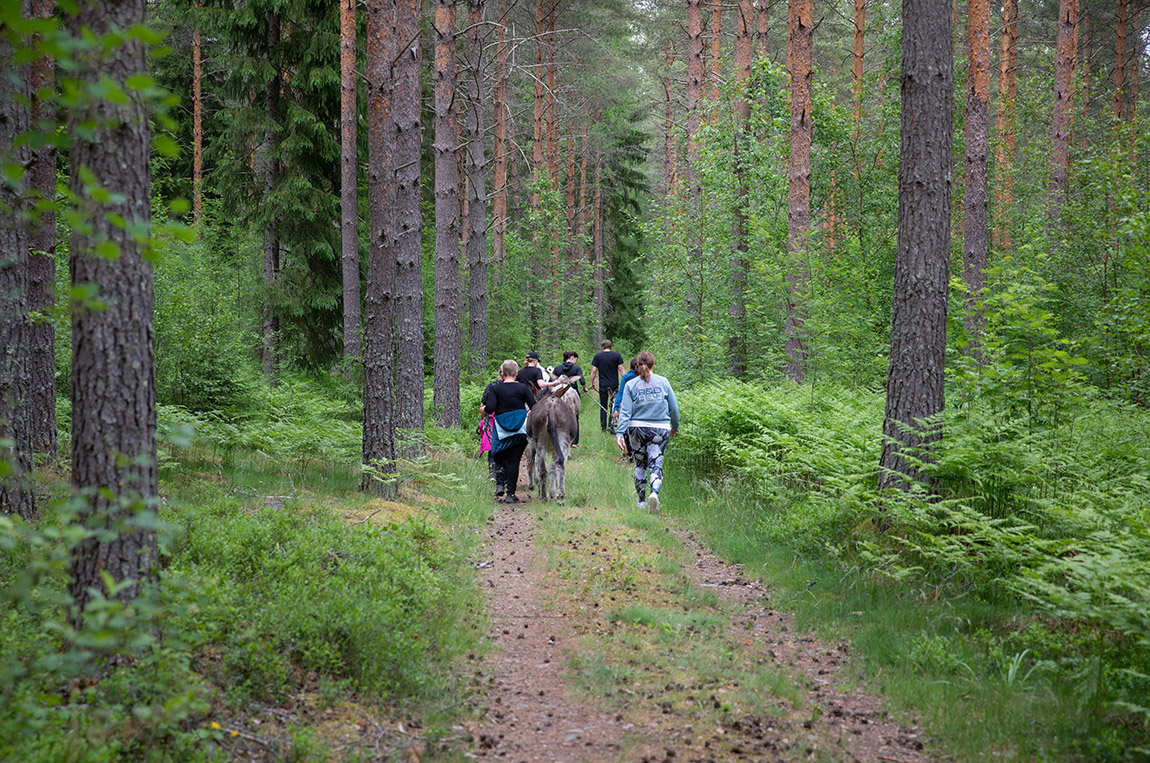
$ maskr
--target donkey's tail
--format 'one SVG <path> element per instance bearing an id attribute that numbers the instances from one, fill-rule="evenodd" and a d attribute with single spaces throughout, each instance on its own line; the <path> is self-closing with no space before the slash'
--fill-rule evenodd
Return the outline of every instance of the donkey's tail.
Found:
<path id="1" fill-rule="evenodd" d="M 560 445 L 558 428 L 554 416 L 548 418 L 548 430 L 555 455 L 555 462 L 559 465 L 565 465 L 565 455 Z"/>

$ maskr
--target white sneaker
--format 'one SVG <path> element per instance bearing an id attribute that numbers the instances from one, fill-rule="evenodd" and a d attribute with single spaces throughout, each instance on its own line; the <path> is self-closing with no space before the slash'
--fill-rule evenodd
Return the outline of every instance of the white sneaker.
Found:
<path id="1" fill-rule="evenodd" d="M 649 511 L 653 514 L 659 513 L 659 498 L 658 493 L 652 493 L 649 499 L 648 504 Z"/>
<path id="2" fill-rule="evenodd" d="M 647 502 L 645 501 L 639 501 L 637 505 L 640 510 L 647 510 L 648 506 Z"/>

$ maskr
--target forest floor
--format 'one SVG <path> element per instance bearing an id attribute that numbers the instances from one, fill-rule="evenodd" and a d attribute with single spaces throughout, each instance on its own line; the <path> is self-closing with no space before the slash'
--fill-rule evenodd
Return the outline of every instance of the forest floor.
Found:
<path id="1" fill-rule="evenodd" d="M 606 471 L 613 490 L 630 483 L 630 468 L 604 434 L 577 450 L 568 468 L 569 501 L 562 507 L 532 499 L 524 487 L 518 491 L 525 504 L 498 506 L 488 524 L 488 539 L 475 563 L 486 589 L 493 650 L 475 662 L 471 679 L 477 691 L 476 722 L 468 728 L 465 757 L 509 761 L 675 761 L 792 760 L 920 761 L 933 759 L 914 724 L 893 720 L 880 699 L 863 691 L 848 642 L 828 643 L 796 629 L 793 616 L 772 606 L 771 582 L 747 579 L 742 569 L 718 558 L 670 511 L 653 516 L 635 507 L 634 500 L 598 494 Z"/>

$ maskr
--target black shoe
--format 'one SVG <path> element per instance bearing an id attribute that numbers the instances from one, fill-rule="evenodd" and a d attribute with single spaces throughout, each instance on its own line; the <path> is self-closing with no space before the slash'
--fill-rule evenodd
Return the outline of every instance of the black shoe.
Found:
<path id="1" fill-rule="evenodd" d="M 504 496 L 506 492 L 505 488 L 502 486 L 497 486 L 495 493 L 495 498 L 500 498 Z"/>
<path id="2" fill-rule="evenodd" d="M 519 499 L 513 494 L 506 497 L 503 502 L 506 504 L 517 504 L 521 503 L 520 499 Z"/>

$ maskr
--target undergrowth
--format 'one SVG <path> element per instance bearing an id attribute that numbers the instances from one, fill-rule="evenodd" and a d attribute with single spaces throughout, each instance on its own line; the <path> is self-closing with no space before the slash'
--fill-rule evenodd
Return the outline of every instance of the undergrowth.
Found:
<path id="1" fill-rule="evenodd" d="M 358 493 L 361 439 L 358 406 L 338 383 L 287 377 L 276 387 L 250 389 L 252 404 L 242 410 L 206 412 L 166 406 L 160 410 L 161 505 L 142 519 L 159 528 L 161 568 L 157 587 L 128 606 L 98 598 L 99 615 L 78 631 L 68 624 L 67 572 L 71 549 L 79 539 L 73 520 L 78 508 L 68 497 L 67 474 L 47 469 L 39 473 L 40 488 L 54 494 L 35 525 L 0 516 L 0 585 L 5 601 L 0 628 L 0 760 L 171 761 L 224 760 L 251 753 L 265 759 L 323 760 L 332 752 L 314 722 L 314 705 L 354 702 L 370 715 L 427 718 L 453 702 L 452 661 L 476 648 L 481 630 L 471 623 L 474 593 L 461 572 L 470 541 L 438 519 L 440 510 L 454 522 L 477 524 L 483 520 L 425 494 L 452 484 L 431 453 L 404 465 L 404 504 L 373 501 Z M 428 438 L 447 448 L 459 432 Z M 380 755 L 377 738 L 363 754 Z M 266 718 L 296 718 L 279 725 Z"/>
<path id="2" fill-rule="evenodd" d="M 934 482 L 933 495 L 881 496 L 876 489 L 883 402 L 880 395 L 823 387 L 764 387 L 725 381 L 679 394 L 685 422 L 668 463 L 708 476 L 695 489 L 704 499 L 700 519 L 718 546 L 747 562 L 793 568 L 802 559 L 805 578 L 793 580 L 797 605 L 824 596 L 851 602 L 853 616 L 837 605 L 811 613 L 841 626 L 865 622 L 872 633 L 871 663 L 922 678 L 894 688 L 912 708 L 978 695 L 980 708 L 945 719 L 962 755 L 974 755 L 971 739 L 1026 755 L 1066 755 L 1118 760 L 1143 757 L 1150 725 L 1150 582 L 1150 444 L 1144 434 L 1150 418 L 1144 411 L 1094 396 L 1071 378 L 1037 380 L 1051 386 L 1030 405 L 1003 395 L 1001 376 L 992 383 L 973 376 L 953 379 L 949 399 L 967 399 L 947 412 L 944 440 L 928 467 Z M 958 725 L 985 711 L 984 726 L 974 735 Z M 1024 722 L 989 708 L 1003 702 L 1023 713 Z M 1053 357 L 1045 370 L 1071 366 Z M 947 698 L 939 686 L 961 687 Z M 924 695 L 920 687 L 942 681 Z"/>

